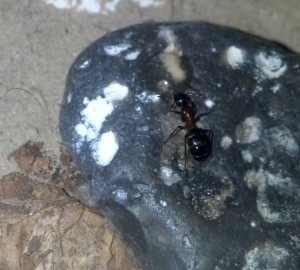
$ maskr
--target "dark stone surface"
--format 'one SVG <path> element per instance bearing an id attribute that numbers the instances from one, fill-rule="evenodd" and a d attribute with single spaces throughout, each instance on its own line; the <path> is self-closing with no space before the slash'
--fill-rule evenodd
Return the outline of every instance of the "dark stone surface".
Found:
<path id="1" fill-rule="evenodd" d="M 69 72 L 60 118 L 60 130 L 64 142 L 86 178 L 86 184 L 77 188 L 82 200 L 105 214 L 132 250 L 143 269 L 231 269 L 300 269 L 300 263 L 300 191 L 299 141 L 300 135 L 300 86 L 299 82 L 300 66 L 300 57 L 282 46 L 232 29 L 198 22 L 185 23 L 141 24 L 110 33 L 90 45 L 75 61 Z M 179 115 L 169 111 L 174 94 L 185 93 L 192 99 L 199 113 L 206 112 L 213 108 L 213 112 L 199 120 L 201 127 L 215 131 L 212 154 L 206 161 L 196 161 L 190 156 L 184 169 L 184 135 L 187 131 L 182 131 L 165 145 L 162 144 L 175 127 L 182 124 Z"/>

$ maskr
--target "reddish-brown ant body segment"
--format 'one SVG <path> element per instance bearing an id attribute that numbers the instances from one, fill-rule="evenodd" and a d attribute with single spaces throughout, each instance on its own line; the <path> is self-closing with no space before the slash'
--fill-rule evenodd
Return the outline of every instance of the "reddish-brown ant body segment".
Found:
<path id="1" fill-rule="evenodd" d="M 164 144 L 165 144 L 179 132 L 180 130 L 185 129 L 187 130 L 187 134 L 185 136 L 185 166 L 186 168 L 187 152 L 186 147 L 187 143 L 191 154 L 195 160 L 204 160 L 208 158 L 212 151 L 213 131 L 206 129 L 200 128 L 196 126 L 197 121 L 203 116 L 208 114 L 213 111 L 196 115 L 197 113 L 196 107 L 188 95 L 180 93 L 182 94 L 174 94 L 174 102 L 171 107 L 171 111 L 181 115 L 181 121 L 186 124 L 183 126 L 179 126 L 173 130 L 173 131 L 165 141 Z M 181 110 L 179 111 L 173 110 L 177 105 Z"/>

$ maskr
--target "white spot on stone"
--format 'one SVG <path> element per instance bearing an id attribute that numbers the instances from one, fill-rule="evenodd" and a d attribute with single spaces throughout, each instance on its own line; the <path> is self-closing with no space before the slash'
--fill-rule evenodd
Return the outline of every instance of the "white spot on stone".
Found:
<path id="1" fill-rule="evenodd" d="M 90 141 L 96 138 L 101 128 L 103 123 L 106 119 L 106 117 L 112 113 L 113 109 L 113 104 L 107 101 L 106 99 L 100 96 L 95 99 L 89 101 L 86 97 L 84 100 L 84 104 L 87 106 L 86 107 L 81 113 L 83 123 L 79 123 L 76 127 L 76 131 L 81 130 L 82 132 L 83 128 L 81 125 L 85 126 L 87 131 L 86 132 L 85 136 L 84 136 L 86 140 Z"/>
<path id="2" fill-rule="evenodd" d="M 92 153 L 95 160 L 98 165 L 103 166 L 107 166 L 113 159 L 119 148 L 119 146 L 114 133 L 111 131 L 104 133 L 101 136 L 99 141 L 95 141 L 93 145 L 93 151 Z"/>
<path id="3" fill-rule="evenodd" d="M 215 106 L 215 102 L 214 101 L 210 99 L 206 99 L 204 102 L 205 106 L 210 109 L 214 107 Z"/>
<path id="4" fill-rule="evenodd" d="M 282 60 L 279 55 L 274 52 L 268 53 L 264 52 L 260 52 L 255 56 L 255 60 L 256 66 L 260 73 L 260 77 L 268 79 L 274 79 L 279 77 L 283 75 L 287 69 L 287 65 Z"/>
<path id="5" fill-rule="evenodd" d="M 238 143 L 240 143 L 245 144 L 254 142 L 258 140 L 259 140 L 261 133 L 262 127 L 261 120 L 256 117 L 248 117 L 240 124 L 238 126 L 236 130 L 236 139 Z"/>
<path id="6" fill-rule="evenodd" d="M 128 53 L 125 57 L 125 59 L 130 61 L 135 60 L 136 60 L 138 56 L 140 53 L 140 51 L 136 51 Z"/>
<path id="7" fill-rule="evenodd" d="M 164 176 L 170 178 L 168 177 L 172 177 L 171 176 L 173 172 L 174 171 L 170 168 L 165 166 L 161 168 L 161 172 Z"/>
<path id="8" fill-rule="evenodd" d="M 83 142 L 81 139 L 79 142 L 78 140 L 75 144 L 75 146 L 77 153 L 80 153 L 80 149 L 83 143 Z"/>
<path id="9" fill-rule="evenodd" d="M 292 242 L 293 242 L 296 247 L 296 248 L 300 249 L 300 240 L 299 236 L 293 235 L 290 236 Z"/>
<path id="10" fill-rule="evenodd" d="M 112 45 L 106 46 L 105 45 L 104 50 L 106 53 L 107 54 L 111 56 L 116 56 L 120 54 L 121 52 L 125 51 L 131 47 L 131 45 L 129 44 L 120 44 L 118 45 Z"/>
<path id="11" fill-rule="evenodd" d="M 254 187 L 258 188 L 258 190 L 262 192 L 266 190 L 267 186 L 277 186 L 282 187 L 284 186 L 288 188 L 294 188 L 294 184 L 292 183 L 291 178 L 287 177 L 285 178 L 280 175 L 275 175 L 266 170 L 260 169 L 257 171 L 251 170 L 247 171 L 247 172 L 244 179 L 246 182 L 249 188 L 254 188 Z"/>
<path id="12" fill-rule="evenodd" d="M 155 94 L 147 94 L 147 92 L 145 91 L 140 94 L 135 96 L 143 103 L 147 103 L 145 104 L 153 102 L 154 103 L 158 102 L 160 100 L 159 95 Z"/>
<path id="13" fill-rule="evenodd" d="M 165 224 L 166 224 L 167 228 L 168 227 L 173 231 L 175 231 L 177 227 L 178 226 L 174 224 L 176 223 L 172 220 L 170 219 L 168 219 Z M 164 242 L 166 242 L 165 240 Z"/>
<path id="14" fill-rule="evenodd" d="M 142 110 L 140 106 L 136 106 L 138 107 L 135 107 L 135 111 L 140 114 L 142 113 Z"/>
<path id="15" fill-rule="evenodd" d="M 183 241 L 183 245 L 187 248 L 192 248 L 192 246 L 190 240 L 188 236 L 184 236 L 182 240 Z"/>
<path id="16" fill-rule="evenodd" d="M 190 187 L 186 186 L 184 186 L 183 189 L 183 194 L 185 198 L 190 198 L 191 191 Z"/>
<path id="17" fill-rule="evenodd" d="M 286 267 L 286 260 L 289 256 L 289 252 L 285 249 L 281 247 L 277 246 L 272 243 L 265 243 L 265 244 L 258 246 L 251 250 L 246 253 L 245 257 L 246 263 L 243 267 L 242 270 L 247 270 L 268 269 L 268 270 L 283 269 L 285 265 Z"/>
<path id="18" fill-rule="evenodd" d="M 268 113 L 268 115 L 274 119 L 277 119 L 278 117 L 278 111 L 270 110 Z"/>
<path id="19" fill-rule="evenodd" d="M 238 68 L 244 63 L 245 53 L 243 50 L 235 46 L 230 46 L 227 50 L 226 55 L 226 59 L 228 63 L 231 67 L 235 69 Z"/>
<path id="20" fill-rule="evenodd" d="M 251 163 L 253 159 L 253 155 L 252 154 L 249 150 L 243 150 L 241 153 L 244 160 L 245 161 L 249 163 Z"/>
<path id="21" fill-rule="evenodd" d="M 67 103 L 70 103 L 72 99 L 72 94 L 68 94 L 67 99 Z"/>
<path id="22" fill-rule="evenodd" d="M 90 60 L 86 60 L 78 67 L 81 69 L 83 69 L 87 67 L 87 65 L 88 67 L 91 61 Z"/>
<path id="23" fill-rule="evenodd" d="M 223 136 L 221 141 L 221 145 L 224 149 L 228 149 L 232 143 L 232 139 L 228 136 Z"/>
<path id="24" fill-rule="evenodd" d="M 182 54 L 182 52 L 179 45 L 177 41 L 177 39 L 173 31 L 168 27 L 161 27 L 159 32 L 158 37 L 161 38 L 165 40 L 167 44 L 167 46 L 165 49 L 165 54 L 174 54 L 178 56 L 179 58 Z"/>
<path id="25" fill-rule="evenodd" d="M 173 171 L 170 167 L 166 166 L 162 166 L 164 167 L 161 167 L 161 177 L 166 185 L 171 186 L 171 185 L 176 183 L 180 181 L 181 181 L 181 179 L 179 175 Z"/>
<path id="26" fill-rule="evenodd" d="M 251 221 L 250 225 L 253 229 L 254 228 L 256 227 L 256 223 L 253 221 Z"/>
<path id="27" fill-rule="evenodd" d="M 123 85 L 120 84 L 116 82 L 113 82 L 103 89 L 103 92 L 108 102 L 111 102 L 124 99 L 128 94 L 129 91 L 127 86 Z"/>
<path id="28" fill-rule="evenodd" d="M 278 92 L 280 90 L 281 86 L 278 82 L 276 85 L 275 83 L 275 85 L 271 87 L 271 89 L 274 94 Z"/>
<path id="29" fill-rule="evenodd" d="M 299 68 L 299 64 L 296 64 L 291 67 L 294 69 L 298 69 Z"/>
<path id="30" fill-rule="evenodd" d="M 217 87 L 220 88 L 221 88 L 222 85 L 219 83 L 217 83 Z"/>
<path id="31" fill-rule="evenodd" d="M 125 190 L 121 189 L 117 189 L 112 192 L 115 197 L 116 200 L 119 201 L 126 201 L 128 198 L 128 194 Z"/>
<path id="32" fill-rule="evenodd" d="M 114 107 L 112 102 L 123 99 L 127 96 L 128 92 L 128 87 L 120 84 L 116 82 L 113 82 L 103 89 L 103 91 L 105 98 L 98 96 L 96 99 L 90 100 L 88 98 L 84 98 L 83 104 L 87 107 L 81 111 L 81 118 L 82 122 L 76 125 L 75 128 L 77 134 L 81 136 L 84 140 L 90 141 L 94 139 L 98 136 L 103 123 L 106 119 L 112 112 Z"/>
<path id="33" fill-rule="evenodd" d="M 285 151 L 288 155 L 293 156 L 297 155 L 299 151 L 299 146 L 292 133 L 288 128 L 282 125 L 283 126 L 279 126 L 271 128 L 266 131 L 267 136 L 269 137 L 273 148 L 279 151 Z"/>
<path id="34" fill-rule="evenodd" d="M 262 92 L 263 88 L 261 86 L 257 85 L 256 86 L 252 94 L 254 97 L 257 93 Z"/>
<path id="35" fill-rule="evenodd" d="M 145 125 L 146 126 L 136 127 L 136 130 L 139 132 L 148 132 L 149 130 L 149 126 Z"/>
<path id="36" fill-rule="evenodd" d="M 151 99 L 153 103 L 155 103 L 159 101 L 160 100 L 160 96 L 156 94 L 151 94 L 153 95 L 149 95 L 150 101 Z"/>
<path id="37" fill-rule="evenodd" d="M 88 130 L 86 126 L 84 124 L 80 123 L 81 124 L 77 124 L 75 127 L 75 129 L 79 136 L 80 135 L 82 137 L 83 137 L 87 136 L 88 132 Z"/>
<path id="38" fill-rule="evenodd" d="M 157 86 L 161 92 L 167 92 L 171 91 L 171 83 L 167 80 L 160 80 L 157 84 Z"/>
<path id="39" fill-rule="evenodd" d="M 168 206 L 167 205 L 167 202 L 163 200 L 160 200 L 160 204 L 164 207 Z"/>
<path id="40" fill-rule="evenodd" d="M 140 94 L 136 95 L 136 96 L 140 101 L 144 103 L 148 103 L 149 101 L 149 96 L 145 90 L 144 92 L 143 92 Z"/>
<path id="41" fill-rule="evenodd" d="M 256 188 L 257 190 L 257 207 L 258 211 L 262 217 L 266 222 L 273 223 L 283 223 L 290 222 L 294 221 L 296 215 L 299 217 L 299 209 L 295 208 L 295 204 L 299 204 L 300 198 L 295 194 L 299 194 L 299 189 L 292 183 L 291 178 L 283 176 L 279 174 L 273 174 L 266 170 L 260 169 L 258 171 L 252 170 L 248 170 L 244 176 L 244 180 L 247 184 L 249 188 L 253 189 Z M 282 203 L 280 209 L 278 206 L 277 196 L 269 197 L 266 193 L 268 187 L 272 187 L 273 192 L 276 192 L 282 196 L 286 196 L 290 198 L 284 203 Z M 294 212 L 298 212 L 298 214 Z"/>

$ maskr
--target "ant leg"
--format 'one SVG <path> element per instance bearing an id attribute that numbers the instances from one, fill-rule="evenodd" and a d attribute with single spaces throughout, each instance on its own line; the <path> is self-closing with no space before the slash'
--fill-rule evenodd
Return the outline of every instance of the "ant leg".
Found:
<path id="1" fill-rule="evenodd" d="M 186 171 L 187 160 L 188 156 L 187 158 L 187 149 L 186 144 L 187 146 L 187 138 L 188 140 L 187 136 L 188 138 L 187 134 L 185 137 L 185 167 L 184 167 Z"/>
<path id="2" fill-rule="evenodd" d="M 203 131 L 207 133 L 208 135 L 210 145 L 209 150 L 209 154 L 211 154 L 212 150 L 213 139 L 214 133 L 212 130 L 203 129 Z"/>
<path id="3" fill-rule="evenodd" d="M 166 98 L 161 95 L 158 95 L 158 97 L 164 101 L 164 102 L 169 103 L 169 102 Z"/>
<path id="4" fill-rule="evenodd" d="M 154 58 L 159 56 L 159 55 L 162 53 L 158 51 L 156 52 L 155 53 L 151 55 L 146 57 L 145 61 L 146 63 Z"/>
<path id="5" fill-rule="evenodd" d="M 173 112 L 180 114 L 182 113 L 180 112 L 179 112 L 172 109 L 176 107 L 176 102 L 174 101 L 171 106 L 170 106 L 168 111 Z M 156 95 L 166 103 L 170 103 L 169 102 L 165 96 L 161 95 Z"/>
<path id="6" fill-rule="evenodd" d="M 182 130 L 182 129 L 186 129 L 184 127 L 180 126 L 179 126 L 172 131 L 172 132 L 164 142 L 163 144 L 165 145 L 165 144 L 175 136 L 179 133 L 178 132 Z"/>
<path id="7" fill-rule="evenodd" d="M 176 103 L 175 100 L 169 108 L 169 111 L 174 112 L 178 112 L 173 110 L 172 109 L 176 107 Z M 163 95 L 158 95 L 158 97 L 164 101 L 164 102 L 169 103 L 169 102 L 166 97 L 162 96 Z M 178 113 L 180 113 L 179 111 Z"/>
<path id="8" fill-rule="evenodd" d="M 208 115 L 214 111 L 214 109 L 213 109 L 209 111 L 208 112 L 199 114 L 195 117 L 195 121 L 201 120 L 200 119 L 201 117 L 207 115 Z"/>
<path id="9" fill-rule="evenodd" d="M 210 146 L 210 155 L 212 151 L 213 140 L 214 132 L 210 130 L 208 130 L 209 132 Z"/>
<path id="10" fill-rule="evenodd" d="M 187 83 L 185 83 L 186 86 L 197 93 L 197 95 L 198 93 L 200 97 L 203 97 L 203 94 L 197 90 L 196 91 L 196 87 L 195 89 L 191 84 Z"/>
<path id="11" fill-rule="evenodd" d="M 180 114 L 181 116 L 182 112 L 174 110 L 169 110 L 169 112 L 174 112 L 172 113 Z"/>
<path id="12" fill-rule="evenodd" d="M 176 101 L 174 99 L 174 101 L 170 107 L 170 112 L 171 110 L 172 109 L 176 107 Z"/>

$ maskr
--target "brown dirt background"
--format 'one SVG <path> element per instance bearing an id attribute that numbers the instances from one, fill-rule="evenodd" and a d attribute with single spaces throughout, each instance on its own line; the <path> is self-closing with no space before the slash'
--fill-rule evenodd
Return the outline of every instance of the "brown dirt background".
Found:
<path id="1" fill-rule="evenodd" d="M 28 140 L 44 142 L 47 152 L 58 157 L 61 141 L 58 129 L 58 119 L 67 71 L 77 55 L 90 43 L 107 32 L 125 26 L 150 20 L 155 21 L 200 20 L 234 27 L 247 32 L 283 43 L 295 51 L 300 52 L 300 0 L 266 0 L 262 1 L 252 0 L 189 0 L 185 1 L 175 0 L 161 0 L 162 5 L 158 7 L 141 8 L 130 0 L 121 0 L 115 12 L 94 14 L 79 12 L 74 9 L 59 10 L 41 0 L 0 0 L 0 149 L 0 178 L 9 173 L 19 170 L 15 162 L 7 158 L 11 152 L 18 148 Z M 105 0 L 100 1 L 104 4 Z"/>

